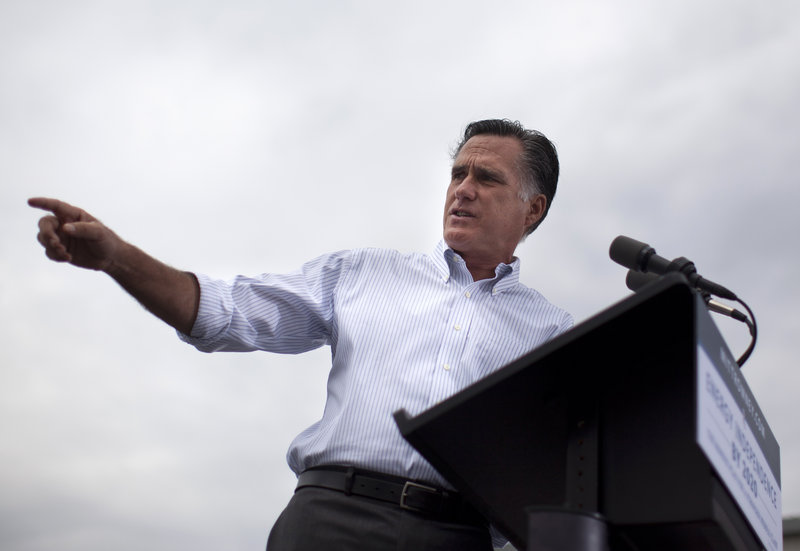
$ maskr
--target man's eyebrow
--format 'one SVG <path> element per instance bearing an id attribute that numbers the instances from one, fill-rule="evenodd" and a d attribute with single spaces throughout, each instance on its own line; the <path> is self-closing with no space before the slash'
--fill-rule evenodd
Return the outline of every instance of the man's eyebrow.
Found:
<path id="1" fill-rule="evenodd" d="M 477 178 L 480 180 L 491 180 L 506 184 L 507 180 L 502 172 L 491 168 L 475 165 L 473 169 Z M 451 173 L 453 176 L 462 174 L 468 171 L 469 165 L 466 164 L 452 165 Z"/>
<path id="2" fill-rule="evenodd" d="M 506 178 L 502 172 L 489 168 L 481 166 L 475 166 L 476 177 L 481 180 L 490 180 L 502 183 L 506 183 Z"/>

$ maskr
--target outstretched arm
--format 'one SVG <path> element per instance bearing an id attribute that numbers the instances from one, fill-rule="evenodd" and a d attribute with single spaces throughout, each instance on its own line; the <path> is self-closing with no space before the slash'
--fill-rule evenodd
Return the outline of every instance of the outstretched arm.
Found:
<path id="1" fill-rule="evenodd" d="M 49 198 L 32 198 L 27 202 L 31 206 L 53 213 L 40 219 L 38 239 L 50 259 L 60 262 L 67 262 L 79 267 L 101 271 L 109 275 L 151 312 L 167 323 L 185 334 L 189 334 L 194 324 L 199 304 L 199 287 L 196 277 L 192 274 L 171 268 L 120 238 L 112 231 L 88 213 L 65 202 Z"/>

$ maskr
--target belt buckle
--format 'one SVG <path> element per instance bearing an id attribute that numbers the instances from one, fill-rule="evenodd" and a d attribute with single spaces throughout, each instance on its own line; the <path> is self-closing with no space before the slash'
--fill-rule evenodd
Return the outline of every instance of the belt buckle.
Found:
<path id="1" fill-rule="evenodd" d="M 406 498 L 408 497 L 410 488 L 415 488 L 433 494 L 438 494 L 439 490 L 434 487 L 424 485 L 410 481 L 406 481 L 403 487 L 400 499 L 400 507 L 403 509 L 415 512 L 424 512 L 424 509 L 406 504 Z"/>

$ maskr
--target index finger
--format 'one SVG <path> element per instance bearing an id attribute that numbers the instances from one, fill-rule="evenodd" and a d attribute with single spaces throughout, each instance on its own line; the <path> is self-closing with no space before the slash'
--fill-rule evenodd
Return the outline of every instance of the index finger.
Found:
<path id="1" fill-rule="evenodd" d="M 28 205 L 35 208 L 49 211 L 56 215 L 59 219 L 66 218 L 71 218 L 75 219 L 79 218 L 81 211 L 80 209 L 58 199 L 42 197 L 28 198 Z"/>

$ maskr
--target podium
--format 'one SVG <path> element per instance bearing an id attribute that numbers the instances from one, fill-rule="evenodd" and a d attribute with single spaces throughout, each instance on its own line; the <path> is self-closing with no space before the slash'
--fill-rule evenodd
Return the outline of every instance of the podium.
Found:
<path id="1" fill-rule="evenodd" d="M 412 417 L 403 409 L 394 414 L 402 435 L 521 551 L 528 548 L 528 519 L 533 509 L 550 508 L 599 515 L 608 525 L 613 549 L 658 549 L 782 550 L 779 446 L 701 298 L 679 274 L 670 274 L 426 411 Z"/>

